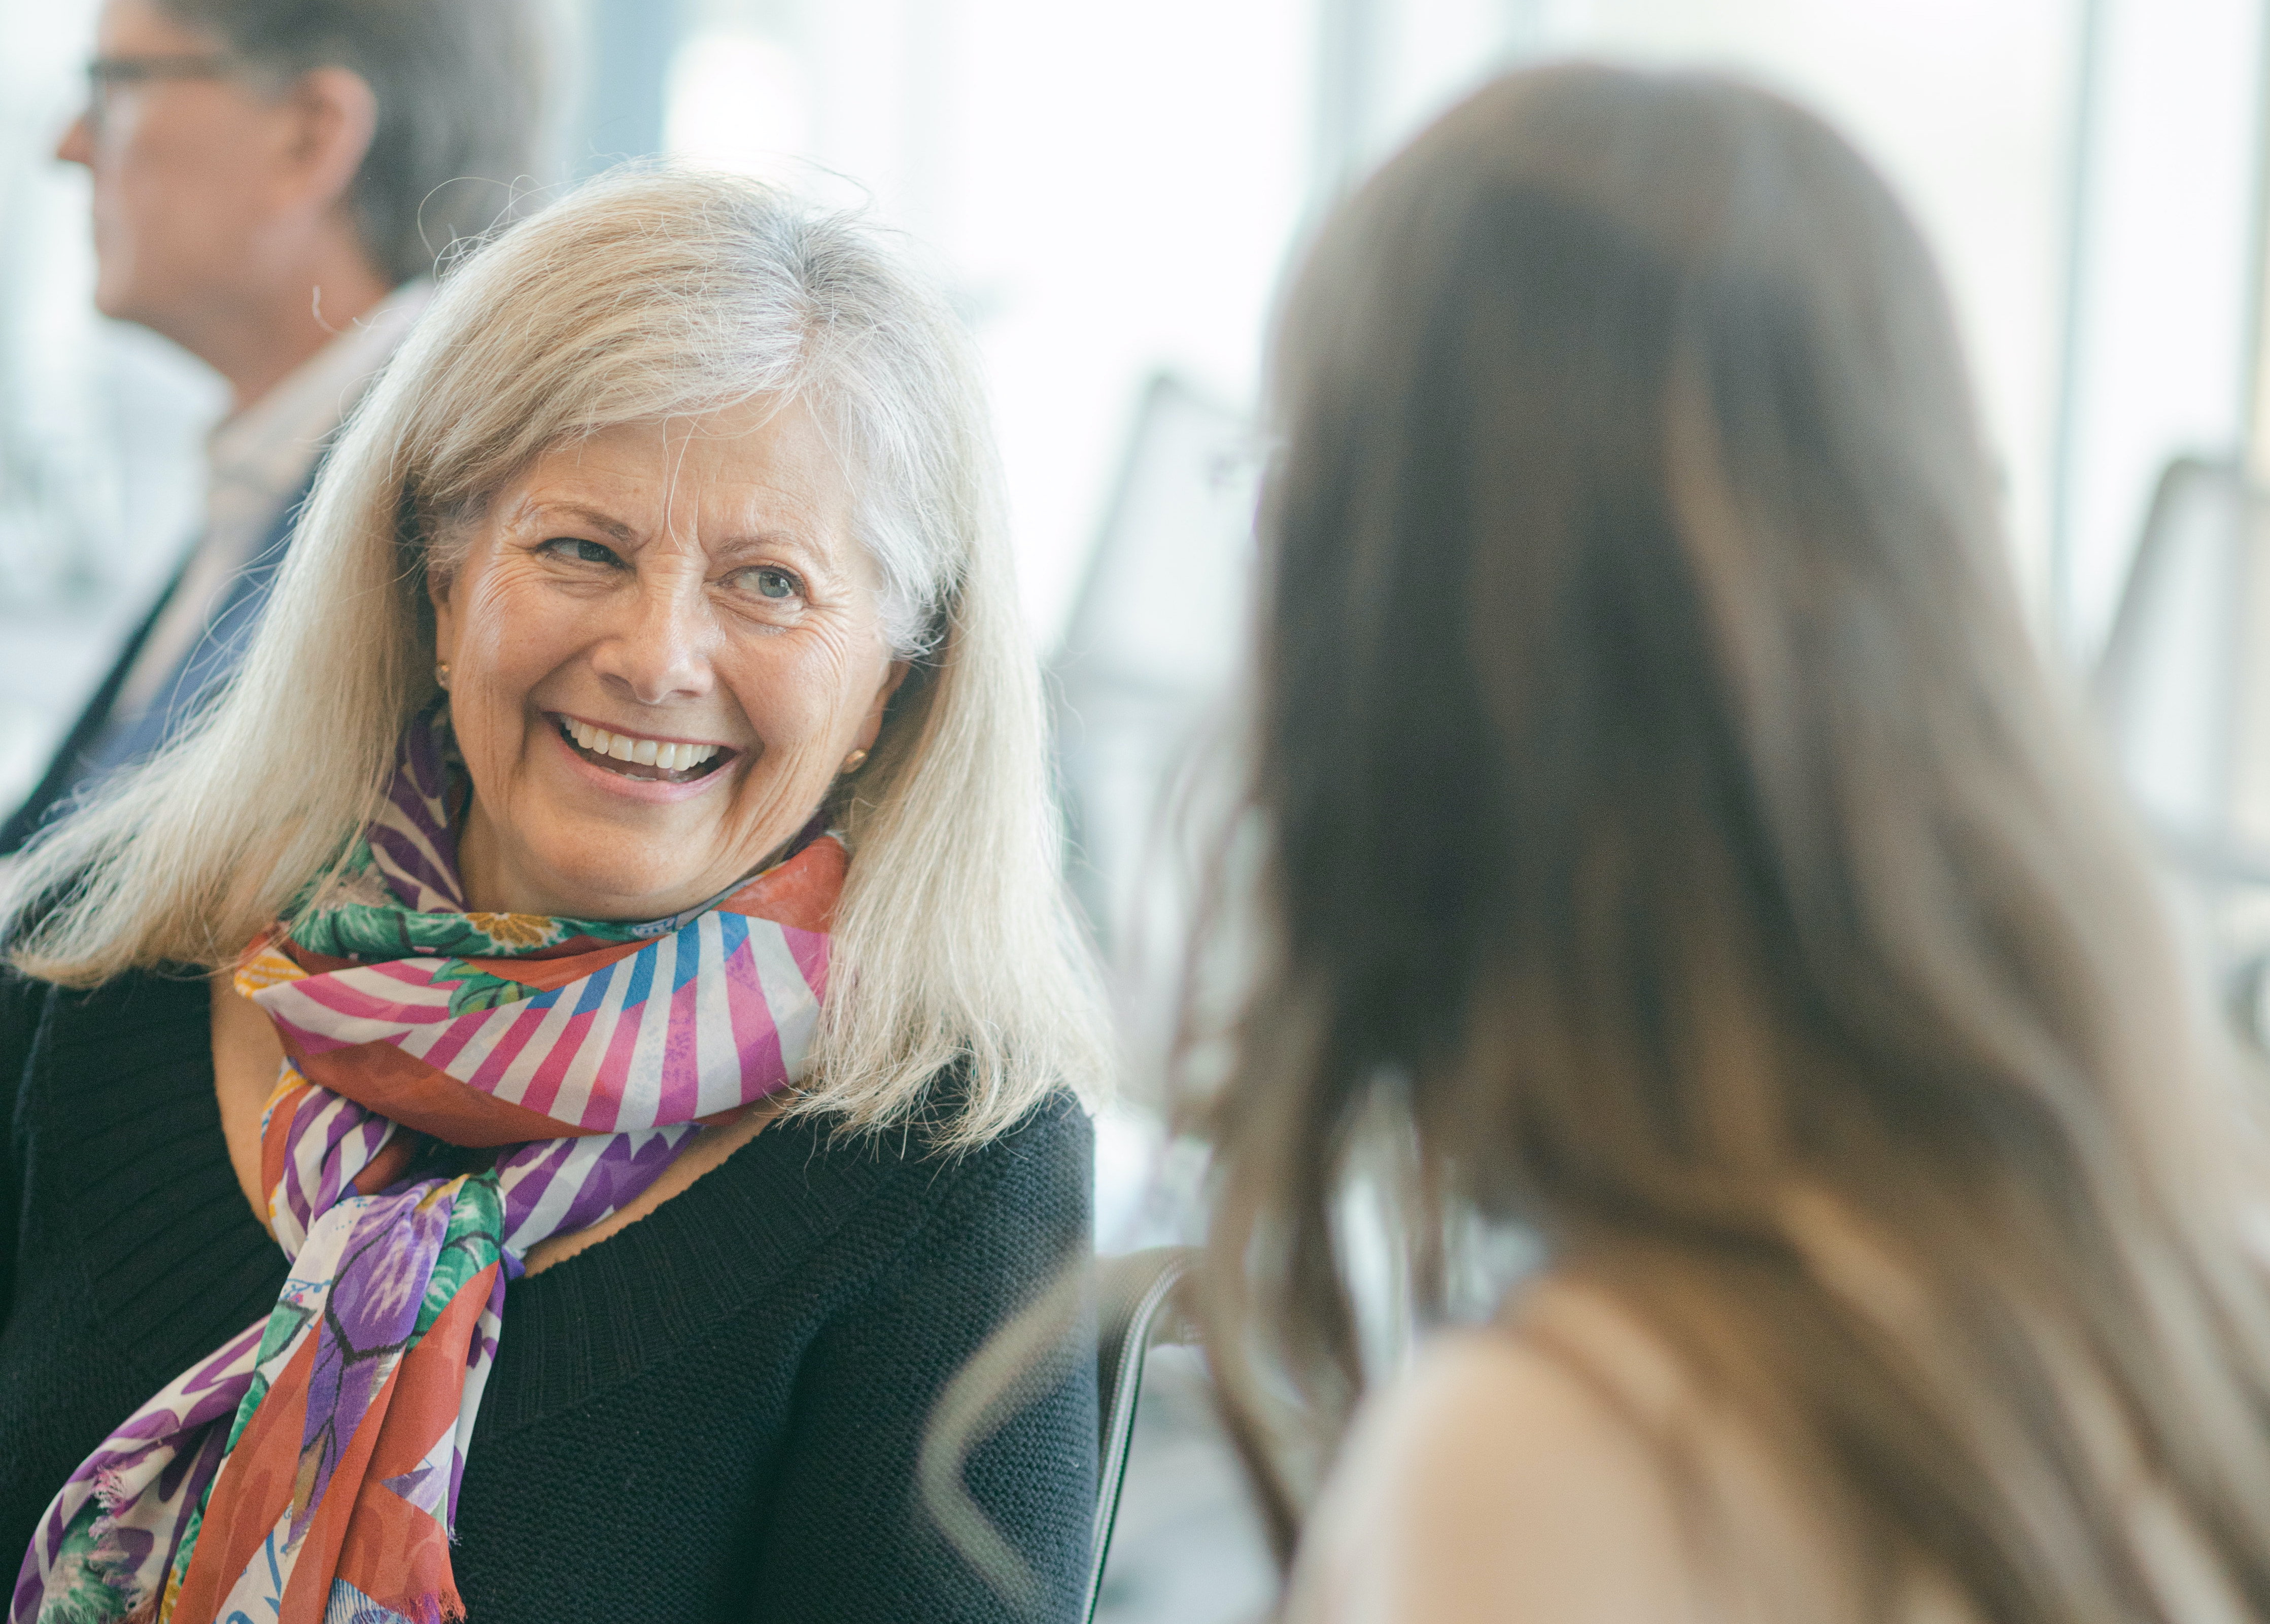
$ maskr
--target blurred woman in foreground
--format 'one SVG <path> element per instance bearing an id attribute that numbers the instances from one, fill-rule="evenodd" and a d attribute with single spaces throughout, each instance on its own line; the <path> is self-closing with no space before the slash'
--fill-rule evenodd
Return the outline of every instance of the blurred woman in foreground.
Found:
<path id="1" fill-rule="evenodd" d="M 1205 1303 L 1232 1409 L 1288 1546 L 1308 1491 L 1302 1442 L 1340 1452 L 1294 1569 L 1293 1613 L 1305 1620 L 2212 1620 L 2270 1618 L 2270 1301 L 2244 1230 L 2257 1140 L 2195 1015 L 2136 840 L 2022 627 L 1948 308 L 1916 228 L 1866 162 L 1812 116 L 1723 81 L 1564 68 L 1500 81 L 1444 117 L 1332 222 L 1289 302 L 1275 382 L 1284 449 L 1266 498 L 1264 690 L 1255 799 L 1272 835 L 1265 894 L 1272 945 L 1229 1081 L 1206 1105 L 1220 1181 Z M 1533 1225 L 1547 1263 L 1484 1329 L 1439 1341 L 1342 1445 L 1337 1435 L 1363 1383 L 1333 1226 L 1336 1190 L 1369 1144 L 1406 1163 L 1415 1280 L 1440 1303 L 1440 1237 L 1475 1220 Z M 1286 1438 L 1279 1375 L 1309 1399 L 1309 1435 Z"/>

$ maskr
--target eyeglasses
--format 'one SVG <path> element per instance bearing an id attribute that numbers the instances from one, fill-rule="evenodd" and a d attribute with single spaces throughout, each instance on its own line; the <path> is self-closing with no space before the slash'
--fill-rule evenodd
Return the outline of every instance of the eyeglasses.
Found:
<path id="1" fill-rule="evenodd" d="M 200 54 L 156 54 L 93 58 L 87 64 L 88 96 L 85 115 L 91 131 L 99 133 L 103 126 L 110 97 L 119 90 L 166 80 L 212 79 L 228 77 L 237 65 L 233 58 L 219 53 Z"/>

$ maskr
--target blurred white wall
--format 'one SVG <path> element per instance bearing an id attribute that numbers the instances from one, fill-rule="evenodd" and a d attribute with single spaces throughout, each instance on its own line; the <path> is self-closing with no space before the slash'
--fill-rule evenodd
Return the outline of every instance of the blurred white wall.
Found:
<path id="1" fill-rule="evenodd" d="M 2084 659 L 2098 647 L 2110 623 L 2156 477 L 2171 457 L 2187 452 L 2222 460 L 2240 456 L 2248 436 L 2260 265 L 2265 11 L 2259 0 L 2096 0 L 2089 104 L 2078 151 L 2073 294 L 2061 488 L 2063 549 L 2054 579 L 2069 651 Z"/>

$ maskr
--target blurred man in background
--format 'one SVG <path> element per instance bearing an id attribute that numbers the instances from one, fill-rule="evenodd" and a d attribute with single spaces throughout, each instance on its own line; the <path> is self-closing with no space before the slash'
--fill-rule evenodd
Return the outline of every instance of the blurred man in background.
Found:
<path id="1" fill-rule="evenodd" d="M 230 413 L 210 436 L 206 524 L 152 607 L 145 614 L 28 800 L 0 827 L 0 856 L 19 848 L 85 784 L 162 744 L 241 656 L 328 439 L 404 336 L 431 293 L 435 258 L 456 239 L 486 231 L 538 174 L 547 51 L 538 0 L 106 0 L 85 110 L 64 134 L 56 155 L 91 171 L 100 310 L 152 329 L 214 367 L 230 386 Z"/>

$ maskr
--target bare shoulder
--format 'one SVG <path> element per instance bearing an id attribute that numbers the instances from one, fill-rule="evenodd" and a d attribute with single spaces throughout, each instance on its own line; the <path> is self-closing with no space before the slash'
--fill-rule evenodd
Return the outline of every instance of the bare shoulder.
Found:
<path id="1" fill-rule="evenodd" d="M 1367 1624 L 1548 1618 L 1571 1624 L 1679 1624 L 1695 1618 L 1693 1583 L 1670 1483 L 1628 1405 L 1520 1324 L 1441 1339 L 1428 1349 L 1407 1378 L 1361 1418 L 1311 1528 L 1296 1574 L 1294 1615 L 1308 1624 Z"/>

